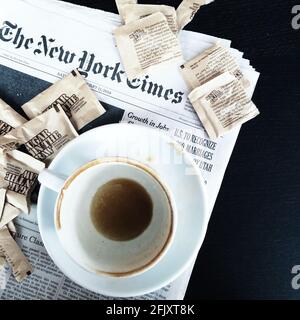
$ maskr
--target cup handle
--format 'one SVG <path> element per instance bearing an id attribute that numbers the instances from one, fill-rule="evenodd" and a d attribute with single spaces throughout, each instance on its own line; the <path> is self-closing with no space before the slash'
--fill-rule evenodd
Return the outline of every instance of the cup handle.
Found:
<path id="1" fill-rule="evenodd" d="M 45 169 L 41 171 L 38 177 L 39 182 L 43 185 L 52 190 L 56 192 L 60 192 L 66 180 L 66 177 L 63 176 L 55 173 L 50 170 L 46 169 Z"/>

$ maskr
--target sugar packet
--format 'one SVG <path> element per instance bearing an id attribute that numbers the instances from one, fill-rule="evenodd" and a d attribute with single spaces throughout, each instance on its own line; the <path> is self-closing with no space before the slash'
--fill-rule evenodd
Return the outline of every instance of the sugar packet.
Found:
<path id="1" fill-rule="evenodd" d="M 18 148 L 20 145 L 24 144 L 28 152 L 36 159 L 49 163 L 62 148 L 70 141 L 78 136 L 77 132 L 61 107 L 55 105 L 54 107 L 36 117 L 8 133 L 8 134 L 0 138 L 0 147 L 4 150 L 10 150 Z"/>
<path id="2" fill-rule="evenodd" d="M 7 202 L 6 201 L 6 189 L 2 188 L 0 190 L 0 229 L 9 224 L 13 222 L 11 221 L 21 213 L 21 211 L 13 206 Z"/>
<path id="3" fill-rule="evenodd" d="M 2 216 L 0 220 L 0 229 L 7 225 L 12 233 L 13 230 L 12 228 L 15 226 L 12 224 L 12 222 L 15 218 L 21 214 L 21 210 L 18 209 L 12 205 L 7 202 L 4 204 Z"/>
<path id="4" fill-rule="evenodd" d="M 5 228 L 0 229 L 0 256 L 2 257 L 1 261 L 3 262 L 5 256 L 5 259 L 11 267 L 14 276 L 19 283 L 32 273 L 32 268 L 28 260 L 24 255 L 18 245 L 13 238 L 10 233 L 7 227 L 3 227 Z"/>
<path id="5" fill-rule="evenodd" d="M 6 199 L 10 204 L 24 212 L 29 214 L 30 202 L 30 195 L 36 184 L 39 172 L 45 167 L 45 164 L 22 152 L 15 150 L 7 152 L 0 152 L 0 188 L 6 189 Z"/>
<path id="6" fill-rule="evenodd" d="M 123 6 L 123 17 L 125 21 L 125 25 L 133 21 L 135 21 L 160 11 L 166 18 L 170 28 L 174 34 L 177 34 L 178 30 L 177 21 L 177 17 L 175 8 L 171 6 L 161 5 L 151 5 L 145 4 L 147 5 L 139 4 L 128 4 Z"/>
<path id="7" fill-rule="evenodd" d="M 195 89 L 189 94 L 189 98 L 200 119 L 210 138 L 215 139 L 228 132 L 233 128 L 242 124 L 257 116 L 260 113 L 254 104 L 247 95 L 246 92 L 241 83 L 237 78 L 228 72 L 226 72 L 209 81 L 203 85 Z"/>
<path id="8" fill-rule="evenodd" d="M 55 83 L 31 100 L 23 105 L 22 108 L 26 115 L 31 119 L 52 108 L 55 106 L 61 106 L 77 130 L 79 130 L 89 123 L 105 113 L 105 110 L 89 87 L 85 80 L 77 70 L 73 70 L 70 74 Z"/>
<path id="9" fill-rule="evenodd" d="M 131 80 L 143 74 L 150 69 L 156 66 L 164 64 L 181 59 L 182 57 L 181 49 L 179 41 L 170 28 L 166 18 L 161 12 L 157 12 L 146 17 L 129 23 L 114 30 L 115 39 L 128 78 Z"/>
<path id="10" fill-rule="evenodd" d="M 177 22 L 179 30 L 183 29 L 189 22 L 191 22 L 197 12 L 200 8 L 201 6 L 209 4 L 215 0 L 183 0 L 178 7 L 176 11 L 177 13 Z"/>
<path id="11" fill-rule="evenodd" d="M 231 54 L 228 49 L 224 47 L 217 43 L 203 52 L 199 55 L 191 60 L 185 63 L 181 67 L 181 72 L 190 90 L 202 85 L 208 81 L 223 73 L 227 71 L 234 75 L 238 80 L 242 81 L 245 88 L 250 85 L 249 81 L 245 79 L 244 75 L 236 61 L 236 60 Z"/>
<path id="12" fill-rule="evenodd" d="M 137 4 L 137 0 L 115 0 L 116 5 L 120 16 L 123 21 L 124 19 L 124 6 L 128 5 L 129 4 Z"/>
<path id="13" fill-rule="evenodd" d="M 2 136 L 6 134 L 12 130 L 12 129 L 17 127 L 26 122 L 27 120 L 24 118 L 19 114 L 12 108 L 2 100 L 0 98 L 0 136 Z"/>

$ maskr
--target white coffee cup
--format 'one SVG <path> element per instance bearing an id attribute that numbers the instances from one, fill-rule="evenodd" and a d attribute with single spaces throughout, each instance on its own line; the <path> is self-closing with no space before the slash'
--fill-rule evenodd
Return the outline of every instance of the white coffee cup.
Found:
<path id="1" fill-rule="evenodd" d="M 98 274 L 114 277 L 129 277 L 146 271 L 160 261 L 172 243 L 176 227 L 176 209 L 172 194 L 154 171 L 145 165 L 136 161 L 123 158 L 105 158 L 95 160 L 84 165 L 66 179 L 59 176 L 48 170 L 43 170 L 39 176 L 39 180 L 42 184 L 58 193 L 54 217 L 57 234 L 64 249 L 75 262 L 88 271 Z M 112 180 L 121 178 L 129 179 L 138 183 L 146 190 L 152 200 L 153 206 L 152 218 L 147 228 L 136 238 L 126 241 L 116 241 L 108 238 L 97 230 L 93 224 L 90 212 L 91 202 L 97 190 L 103 185 Z"/>

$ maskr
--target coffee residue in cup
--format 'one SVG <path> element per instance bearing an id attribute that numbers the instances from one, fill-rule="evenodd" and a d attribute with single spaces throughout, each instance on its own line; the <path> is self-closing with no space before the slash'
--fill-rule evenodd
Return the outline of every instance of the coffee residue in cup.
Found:
<path id="1" fill-rule="evenodd" d="M 93 198 L 91 206 L 91 219 L 97 231 L 110 240 L 121 241 L 126 241 L 131 240 L 137 237 L 145 231 L 151 222 L 153 211 L 153 203 L 150 196 L 143 186 L 132 180 L 122 178 L 109 181 L 98 189 Z"/>

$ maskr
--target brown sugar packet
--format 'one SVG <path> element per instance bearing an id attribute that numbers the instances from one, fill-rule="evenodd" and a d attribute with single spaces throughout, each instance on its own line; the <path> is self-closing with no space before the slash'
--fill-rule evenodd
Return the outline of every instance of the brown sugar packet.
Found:
<path id="1" fill-rule="evenodd" d="M 22 108 L 28 117 L 32 119 L 44 112 L 55 106 L 61 106 L 77 130 L 79 130 L 89 123 L 105 113 L 105 110 L 96 97 L 84 79 L 77 70 L 73 70 L 70 74 L 55 83 L 31 100 L 23 105 Z"/>
<path id="2" fill-rule="evenodd" d="M 190 93 L 189 98 L 199 117 L 210 138 L 215 139 L 226 133 L 235 127 L 236 127 L 255 117 L 259 114 L 259 111 L 247 95 L 240 81 L 234 76 L 228 72 L 226 72 L 221 75 L 213 79 L 201 86 L 195 89 Z"/>
<path id="3" fill-rule="evenodd" d="M 61 107 L 56 106 L 29 121 L 15 129 L 6 135 L 0 138 L 0 148 L 7 150 L 15 149 L 21 145 L 24 144 L 28 152 L 36 159 L 49 163 L 62 148 L 70 141 L 78 136 L 77 132 Z"/>
<path id="4" fill-rule="evenodd" d="M 4 204 L 2 216 L 0 220 L 0 229 L 4 227 L 6 225 L 11 229 L 11 228 L 9 227 L 13 227 L 13 224 L 11 224 L 14 218 L 15 219 L 21 212 L 22 211 L 18 209 L 7 202 Z"/>
<path id="5" fill-rule="evenodd" d="M 12 235 L 16 234 L 16 229 L 12 220 L 22 212 L 18 209 L 14 207 L 5 201 L 6 189 L 1 188 L 3 189 L 0 189 L 0 230 L 6 226 Z M 0 253 L 0 268 L 5 265 L 5 259 L 4 255 Z"/>
<path id="6" fill-rule="evenodd" d="M 191 90 L 197 87 L 202 85 L 208 81 L 223 73 L 227 71 L 234 75 L 238 80 L 242 81 L 245 88 L 249 85 L 249 81 L 245 80 L 244 76 L 241 70 L 234 57 L 230 53 L 228 49 L 223 47 L 218 44 L 216 44 L 211 47 L 203 52 L 199 55 L 193 59 L 187 62 L 181 66 L 181 72 L 187 84 Z"/>
<path id="7" fill-rule="evenodd" d="M 6 225 L 1 227 L 0 229 L 4 229 L 2 228 L 6 227 L 13 238 L 15 238 L 16 233 L 17 231 L 14 223 L 12 222 L 14 221 L 11 221 L 6 224 Z M 4 266 L 6 265 L 6 260 L 4 254 L 2 257 L 0 253 L 0 270 L 1 268 L 1 262 L 3 267 Z"/>
<path id="8" fill-rule="evenodd" d="M 128 78 L 131 80 L 143 74 L 153 67 L 181 59 L 182 55 L 180 45 L 178 39 L 171 30 L 169 26 L 166 18 L 160 11 L 144 18 L 129 23 L 114 30 L 114 33 L 118 49 Z"/>
<path id="9" fill-rule="evenodd" d="M 45 164 L 22 152 L 15 150 L 7 152 L 0 152 L 0 188 L 4 188 L 7 189 L 6 194 L 6 199 L 10 204 L 19 209 L 23 212 L 29 213 L 30 203 L 30 195 L 37 182 L 38 175 L 41 170 L 45 168 Z"/>
<path id="10" fill-rule="evenodd" d="M 153 5 L 131 4 L 127 4 L 129 5 L 124 5 L 123 12 L 123 17 L 125 21 L 125 24 L 135 21 L 150 15 L 157 12 L 161 12 L 166 18 L 170 28 L 174 34 L 177 34 L 178 30 L 177 23 L 177 17 L 175 8 L 171 6 L 161 5 Z"/>
<path id="11" fill-rule="evenodd" d="M 183 29 L 188 23 L 190 23 L 201 6 L 209 4 L 215 0 L 183 0 L 178 7 L 176 11 L 177 13 L 177 22 L 179 30 Z"/>
<path id="12" fill-rule="evenodd" d="M 1 188 L 0 191 L 0 229 L 4 227 L 6 225 L 11 233 L 13 235 L 16 231 L 15 227 L 12 221 L 16 217 L 21 213 L 21 211 L 13 206 L 6 202 L 6 189 Z"/>
<path id="13" fill-rule="evenodd" d="M 11 266 L 13 274 L 17 281 L 20 282 L 32 273 L 32 268 L 28 260 L 22 252 L 18 245 L 13 238 L 10 233 L 7 227 L 3 227 L 5 228 L 0 229 L 0 256 L 4 256 L 9 265 Z"/>
<path id="14" fill-rule="evenodd" d="M 6 134 L 12 130 L 12 129 L 17 127 L 21 125 L 27 121 L 27 120 L 20 115 L 12 108 L 2 100 L 0 98 L 0 136 L 2 136 Z"/>
<path id="15" fill-rule="evenodd" d="M 0 191 L 0 229 L 1 229 L 6 225 L 8 228 L 11 234 L 15 234 L 16 233 L 16 229 L 12 220 L 21 213 L 21 211 L 13 206 L 6 202 L 6 189 L 1 188 Z"/>
<path id="16" fill-rule="evenodd" d="M 137 0 L 115 0 L 118 11 L 120 16 L 123 21 L 124 21 L 124 6 L 130 4 L 137 4 Z"/>

